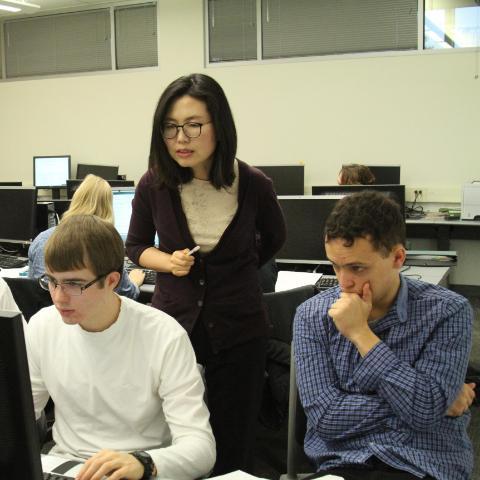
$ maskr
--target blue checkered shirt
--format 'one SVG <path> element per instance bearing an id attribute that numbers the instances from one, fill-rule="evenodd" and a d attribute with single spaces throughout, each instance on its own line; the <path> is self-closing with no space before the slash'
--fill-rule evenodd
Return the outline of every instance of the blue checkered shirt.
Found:
<path id="1" fill-rule="evenodd" d="M 387 314 L 370 327 L 381 340 L 363 359 L 353 344 L 339 333 L 327 312 L 331 304 L 339 297 L 340 288 L 334 288 L 313 297 L 298 308 L 294 324 L 294 343 L 299 394 L 307 417 L 307 431 L 304 445 L 306 454 L 315 464 L 318 470 L 354 464 L 365 464 L 372 455 L 394 468 L 409 472 L 421 478 L 427 474 L 439 480 L 465 480 L 469 478 L 473 467 L 472 446 L 467 434 L 470 412 L 458 417 L 448 417 L 445 413 L 458 394 L 464 382 L 471 345 L 472 309 L 465 298 L 444 288 L 402 276 L 397 299 Z"/>

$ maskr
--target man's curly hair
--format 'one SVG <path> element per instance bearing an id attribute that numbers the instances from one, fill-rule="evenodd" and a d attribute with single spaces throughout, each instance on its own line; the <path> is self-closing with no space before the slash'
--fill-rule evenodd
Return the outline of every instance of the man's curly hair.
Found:
<path id="1" fill-rule="evenodd" d="M 342 198 L 335 206 L 328 218 L 325 227 L 325 241 L 342 238 L 347 246 L 352 246 L 356 238 L 368 238 L 372 243 L 374 249 L 388 255 L 394 246 L 398 244 L 405 246 L 406 232 L 404 218 L 397 202 L 385 194 L 375 191 L 365 190 Z"/>

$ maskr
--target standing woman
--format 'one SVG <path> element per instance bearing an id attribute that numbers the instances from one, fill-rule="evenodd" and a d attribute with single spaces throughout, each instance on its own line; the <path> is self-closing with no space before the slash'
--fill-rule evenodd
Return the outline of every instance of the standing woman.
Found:
<path id="1" fill-rule="evenodd" d="M 275 255 L 284 242 L 286 234 L 284 219 L 270 179 L 258 170 L 235 158 L 237 144 L 236 129 L 228 102 L 220 85 L 210 77 L 199 73 L 177 79 L 169 85 L 160 98 L 154 116 L 149 167 L 137 186 L 126 247 L 128 255 L 136 264 L 158 271 L 152 305 L 174 316 L 189 333 L 199 363 L 204 366 L 212 428 L 217 442 L 217 461 L 213 474 L 218 475 L 238 469 L 251 472 L 251 447 L 255 438 L 255 426 L 261 399 L 268 329 L 257 272 L 258 268 Z M 156 231 L 160 242 L 158 250 L 152 245 Z M 189 255 L 189 250 L 198 245 L 200 250 Z"/>

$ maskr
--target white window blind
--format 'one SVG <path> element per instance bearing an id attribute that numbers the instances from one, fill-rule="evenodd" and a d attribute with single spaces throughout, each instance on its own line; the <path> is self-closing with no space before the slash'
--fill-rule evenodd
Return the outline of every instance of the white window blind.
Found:
<path id="1" fill-rule="evenodd" d="M 209 56 L 209 62 L 220 62 L 240 60 L 249 60 L 257 58 L 257 32 L 256 9 L 256 0 L 208 0 L 208 7 Z"/>
<path id="2" fill-rule="evenodd" d="M 262 0 L 262 20 L 263 58 L 274 58 L 376 51 L 413 49 L 417 47 L 417 0 L 295 0 Z"/>
<path id="3" fill-rule="evenodd" d="M 157 39 L 157 13 L 156 5 L 138 5 L 126 7 L 116 8 L 115 11 L 116 65 L 118 69 L 154 66 L 158 66 Z"/>
<path id="4" fill-rule="evenodd" d="M 107 70 L 111 68 L 109 10 L 103 9 L 91 11 L 28 18 L 6 22 L 4 26 L 6 66 L 6 74 L 7 78 L 35 75 L 42 75 L 90 71 Z"/>

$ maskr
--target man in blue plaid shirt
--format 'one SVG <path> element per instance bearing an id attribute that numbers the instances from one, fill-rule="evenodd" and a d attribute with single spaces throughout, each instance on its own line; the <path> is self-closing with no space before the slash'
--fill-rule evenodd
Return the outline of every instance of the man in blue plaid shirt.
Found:
<path id="1" fill-rule="evenodd" d="M 317 467 L 318 478 L 324 474 L 336 474 L 348 480 L 403 479 L 467 480 L 470 476 L 473 464 L 472 446 L 466 432 L 470 417 L 469 408 L 475 396 L 475 384 L 464 384 L 471 344 L 472 310 L 466 299 L 444 288 L 399 274 L 405 259 L 405 224 L 398 205 L 382 193 L 364 191 L 340 199 L 330 216 L 325 227 L 325 248 L 340 284 L 312 298 L 298 308 L 294 326 L 294 343 L 299 393 L 307 418 L 305 452 Z"/>

